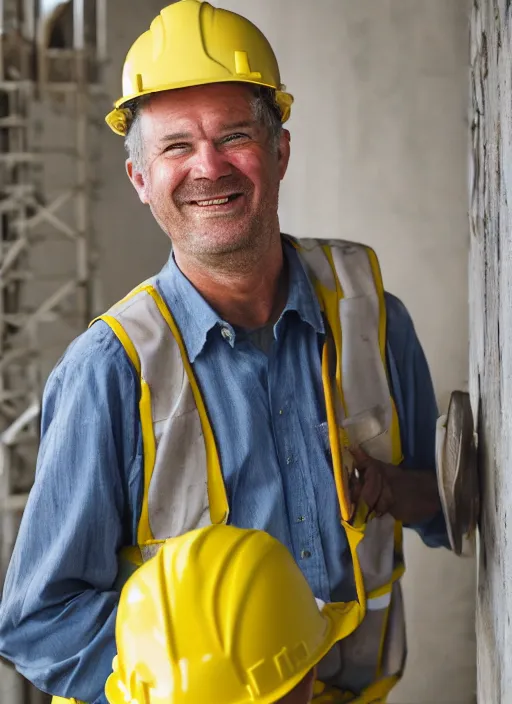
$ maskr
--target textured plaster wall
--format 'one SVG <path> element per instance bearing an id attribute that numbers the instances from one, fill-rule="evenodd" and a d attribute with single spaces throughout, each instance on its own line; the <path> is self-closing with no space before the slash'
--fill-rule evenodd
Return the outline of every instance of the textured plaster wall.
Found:
<path id="1" fill-rule="evenodd" d="M 479 420 L 483 499 L 480 548 L 478 558 L 477 634 L 478 678 L 478 701 L 508 704 L 512 701 L 511 619 L 512 615 L 511 583 L 512 561 L 508 529 L 511 519 L 510 497 L 512 490 L 510 463 L 512 457 L 511 410 L 508 404 L 511 395 L 512 355 L 510 332 L 512 321 L 512 247 L 510 222 L 512 142 L 511 78 L 512 74 L 512 10 L 509 1 L 474 0 L 472 10 L 471 33 L 471 153 L 470 191 L 471 199 L 470 315 L 472 336 L 470 349 L 471 391 L 474 411 Z"/>

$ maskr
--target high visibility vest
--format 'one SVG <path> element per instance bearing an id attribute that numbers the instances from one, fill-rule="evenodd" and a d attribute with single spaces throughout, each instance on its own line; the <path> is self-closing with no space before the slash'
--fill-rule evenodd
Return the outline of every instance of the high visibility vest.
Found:
<path id="1" fill-rule="evenodd" d="M 317 702 L 382 703 L 401 675 L 405 664 L 406 648 L 403 602 L 399 580 L 404 572 L 401 525 L 389 515 L 378 518 L 362 505 L 352 507 L 348 487 L 353 462 L 347 447 L 358 444 L 371 456 L 387 463 L 400 464 L 402 457 L 398 419 L 390 388 L 386 363 L 386 311 L 383 286 L 377 255 L 367 246 L 343 241 L 291 240 L 313 284 L 329 330 L 322 353 L 322 374 L 334 478 L 340 507 L 341 522 L 345 530 L 352 558 L 357 600 L 347 605 L 343 638 L 318 665 Z M 158 290 L 154 278 L 139 286 L 99 318 L 108 324 L 121 343 L 140 380 L 139 410 L 143 444 L 144 488 L 136 545 L 125 547 L 120 556 L 120 585 L 137 566 L 154 555 L 165 540 L 205 525 L 227 522 L 230 512 L 218 450 L 205 405 L 176 322 Z M 65 701 L 54 697 L 54 704 Z"/>

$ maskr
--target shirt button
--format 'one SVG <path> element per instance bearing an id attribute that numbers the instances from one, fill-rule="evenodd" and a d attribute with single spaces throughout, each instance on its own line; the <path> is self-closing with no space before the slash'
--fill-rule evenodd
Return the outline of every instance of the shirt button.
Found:
<path id="1" fill-rule="evenodd" d="M 293 457 L 290 456 L 286 458 L 286 464 L 289 465 L 293 462 Z"/>
<path id="2" fill-rule="evenodd" d="M 279 409 L 279 415 L 283 415 L 284 412 L 283 409 Z"/>
<path id="3" fill-rule="evenodd" d="M 307 550 L 302 550 L 301 553 L 301 559 L 307 559 L 311 557 L 311 552 Z"/>
<path id="4" fill-rule="evenodd" d="M 228 341 L 230 341 L 231 340 L 233 336 L 230 330 L 226 327 L 222 327 L 221 330 L 221 334 L 224 339 Z"/>
<path id="5" fill-rule="evenodd" d="M 298 523 L 305 522 L 306 518 L 303 516 L 299 516 L 297 520 Z"/>

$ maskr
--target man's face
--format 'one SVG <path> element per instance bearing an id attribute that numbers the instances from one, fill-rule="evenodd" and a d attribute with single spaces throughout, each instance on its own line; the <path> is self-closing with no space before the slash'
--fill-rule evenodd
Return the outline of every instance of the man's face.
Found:
<path id="1" fill-rule="evenodd" d="M 273 144 L 265 126 L 255 118 L 253 94 L 247 86 L 238 84 L 215 84 L 155 94 L 142 112 L 140 123 L 144 154 L 144 165 L 138 171 L 128 159 L 127 171 L 143 203 L 149 204 L 156 220 L 172 240 L 175 250 L 205 258 L 254 246 L 258 238 L 263 238 L 276 231 L 279 185 L 286 171 L 289 155 L 289 135 L 284 131 L 278 145 Z"/>

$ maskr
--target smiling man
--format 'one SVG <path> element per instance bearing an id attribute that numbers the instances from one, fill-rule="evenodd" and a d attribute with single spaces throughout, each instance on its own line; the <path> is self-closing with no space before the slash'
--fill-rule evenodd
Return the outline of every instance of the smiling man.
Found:
<path id="1" fill-rule="evenodd" d="M 123 72 L 123 94 L 106 121 L 126 142 L 128 175 L 138 195 L 172 242 L 172 252 L 163 269 L 114 306 L 71 345 L 48 380 L 43 403 L 42 433 L 37 472 L 6 581 L 0 613 L 0 655 L 14 662 L 20 672 L 44 691 L 92 704 L 105 704 L 104 688 L 115 653 L 114 627 L 120 590 L 127 577 L 157 552 L 165 540 L 212 523 L 264 530 L 288 547 L 316 597 L 325 602 L 344 602 L 344 638 L 319 662 L 315 692 L 329 702 L 383 702 L 403 671 L 406 649 L 400 578 L 404 572 L 401 523 L 411 525 L 430 546 L 448 544 L 435 475 L 435 435 L 437 412 L 428 366 L 404 304 L 384 291 L 376 253 L 363 245 L 338 241 L 295 240 L 280 233 L 277 200 L 290 155 L 290 133 L 284 128 L 293 100 L 281 82 L 277 61 L 264 35 L 245 18 L 198 0 L 181 0 L 164 9 L 129 50 Z"/>
<path id="2" fill-rule="evenodd" d="M 279 230 L 277 210 L 280 180 L 285 176 L 289 155 L 289 134 L 282 130 L 279 110 L 269 89 L 256 89 L 240 83 L 218 83 L 174 92 L 165 91 L 131 107 L 134 120 L 127 141 L 129 153 L 135 157 L 127 160 L 128 174 L 142 202 L 149 205 L 157 222 L 172 239 L 174 259 L 180 270 L 218 313 L 232 325 L 255 329 L 277 320 L 276 315 L 281 313 L 287 293 L 281 273 L 283 266 L 283 250 L 280 237 L 274 236 Z"/>

